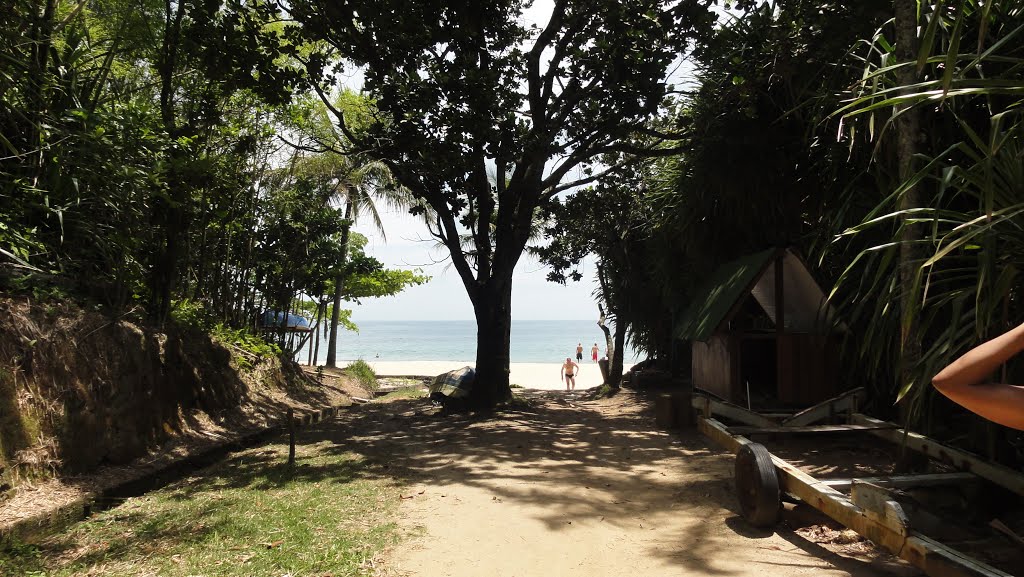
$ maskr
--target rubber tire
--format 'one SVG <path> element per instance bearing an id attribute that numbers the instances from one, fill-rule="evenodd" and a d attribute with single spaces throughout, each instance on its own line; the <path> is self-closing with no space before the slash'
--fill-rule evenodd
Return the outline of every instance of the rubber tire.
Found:
<path id="1" fill-rule="evenodd" d="M 737 496 L 743 518 L 755 527 L 764 528 L 774 527 L 780 521 L 782 505 L 782 495 L 777 474 L 769 452 L 763 445 L 756 443 L 749 443 L 742 445 L 736 455 L 734 475 Z"/>

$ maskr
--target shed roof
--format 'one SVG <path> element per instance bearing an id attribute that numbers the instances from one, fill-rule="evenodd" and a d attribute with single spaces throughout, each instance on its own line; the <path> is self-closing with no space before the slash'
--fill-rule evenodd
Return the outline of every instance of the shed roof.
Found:
<path id="1" fill-rule="evenodd" d="M 729 321 L 747 296 L 752 295 L 772 322 L 776 323 L 775 282 L 775 266 L 768 266 L 782 258 L 783 283 L 784 331 L 809 333 L 826 332 L 834 318 L 834 310 L 827 304 L 825 295 L 814 280 L 803 261 L 789 249 L 770 249 L 739 258 L 720 266 L 698 290 L 677 325 L 675 334 L 678 339 L 706 341 Z"/>

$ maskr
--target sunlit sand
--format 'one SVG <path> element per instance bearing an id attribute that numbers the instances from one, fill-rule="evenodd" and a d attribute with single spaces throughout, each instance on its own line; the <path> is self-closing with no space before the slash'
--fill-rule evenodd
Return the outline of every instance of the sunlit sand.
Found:
<path id="1" fill-rule="evenodd" d="M 550 390 L 565 389 L 564 380 L 560 378 L 561 363 L 510 363 L 510 382 L 525 388 L 544 389 Z M 378 376 L 432 376 L 465 366 L 474 366 L 474 361 L 386 361 L 372 359 L 367 361 Z M 598 386 L 603 382 L 598 364 L 587 359 L 579 363 L 580 370 L 576 380 L 576 389 L 585 389 Z M 631 365 L 626 365 L 623 370 L 628 370 Z"/>

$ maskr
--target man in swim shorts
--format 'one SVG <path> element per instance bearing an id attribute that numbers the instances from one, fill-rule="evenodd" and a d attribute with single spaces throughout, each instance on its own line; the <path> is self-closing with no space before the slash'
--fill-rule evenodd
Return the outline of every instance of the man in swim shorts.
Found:
<path id="1" fill-rule="evenodd" d="M 594 345 L 591 350 L 592 358 L 594 362 L 598 361 L 599 348 L 598 347 L 597 343 L 594 343 Z"/>
<path id="2" fill-rule="evenodd" d="M 583 355 L 583 350 L 584 350 L 581 343 L 578 343 L 578 345 L 576 349 L 576 357 L 577 361 L 582 361 Z"/>
<path id="3" fill-rule="evenodd" d="M 561 372 L 566 382 L 566 391 L 574 390 L 575 386 L 575 375 L 578 373 L 579 367 L 572 359 L 567 357 L 561 368 Z"/>

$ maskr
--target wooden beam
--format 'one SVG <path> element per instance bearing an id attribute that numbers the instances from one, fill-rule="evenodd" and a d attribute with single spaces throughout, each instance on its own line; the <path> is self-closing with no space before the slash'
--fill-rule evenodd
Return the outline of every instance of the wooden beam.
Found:
<path id="1" fill-rule="evenodd" d="M 898 428 L 876 429 L 869 431 L 873 435 L 901 445 L 905 442 L 907 447 L 940 461 L 947 463 L 974 474 L 1008 489 L 1019 495 L 1024 495 L 1024 475 L 1004 466 L 987 461 L 976 455 L 947 446 L 923 435 Z M 892 424 L 861 414 L 854 414 L 851 418 L 851 424 L 872 425 Z"/>
<path id="2" fill-rule="evenodd" d="M 814 433 L 852 432 L 861 431 L 870 431 L 880 429 L 888 429 L 897 428 L 897 426 L 892 424 L 884 425 L 823 425 L 803 426 L 799 427 L 795 426 L 773 426 L 767 427 L 733 426 L 728 428 L 730 433 L 744 435 L 767 434 L 777 434 L 786 435 Z"/>
<path id="3" fill-rule="evenodd" d="M 700 411 L 705 418 L 712 418 L 716 416 L 720 416 L 749 425 L 757 427 L 775 427 L 777 423 L 755 412 L 734 404 L 700 395 L 694 395 L 691 402 L 693 407 Z"/>
<path id="4" fill-rule="evenodd" d="M 907 488 L 961 484 L 979 481 L 979 477 L 971 473 L 961 472 L 941 473 L 880 477 L 869 477 L 854 479 L 823 479 L 822 483 L 840 492 L 849 491 L 854 480 L 868 482 L 882 487 L 897 488 Z"/>
<path id="5" fill-rule="evenodd" d="M 907 538 L 903 551 L 898 555 L 925 572 L 928 576 L 935 577 L 1014 577 L 1009 574 L 979 561 L 929 538 L 915 533 Z"/>
<path id="6" fill-rule="evenodd" d="M 729 433 L 728 429 L 725 425 L 713 418 L 698 417 L 698 430 L 717 444 L 730 452 L 734 454 L 738 452 L 739 448 L 743 445 L 751 442 L 743 436 L 735 436 Z"/>
<path id="7" fill-rule="evenodd" d="M 856 505 L 865 511 L 868 516 L 904 536 L 910 535 L 910 522 L 901 505 L 893 499 L 889 489 L 860 480 L 855 480 L 851 488 L 851 495 L 850 500 Z"/>
<path id="8" fill-rule="evenodd" d="M 773 454 L 772 459 L 783 491 L 799 498 L 867 539 L 909 562 L 932 577 L 1012 577 L 1011 575 L 987 565 L 918 533 L 901 534 L 899 527 L 890 525 L 893 520 L 872 518 L 865 510 L 855 504 L 846 496 Z M 731 435 L 723 424 L 714 419 L 699 417 L 698 429 L 721 446 L 734 453 L 744 444 L 752 442 L 745 437 Z"/>
<path id="9" fill-rule="evenodd" d="M 798 413 L 783 421 L 782 426 L 806 426 L 844 412 L 855 412 L 866 396 L 864 387 L 859 387 L 817 404 Z"/>

